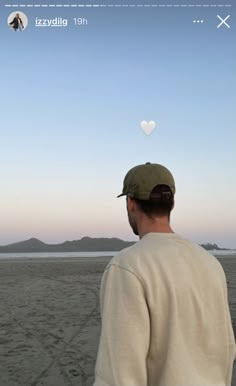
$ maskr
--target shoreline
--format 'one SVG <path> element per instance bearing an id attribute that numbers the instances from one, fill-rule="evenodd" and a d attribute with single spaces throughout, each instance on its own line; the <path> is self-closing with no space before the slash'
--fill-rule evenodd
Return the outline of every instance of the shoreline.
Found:
<path id="1" fill-rule="evenodd" d="M 7 263 L 5 262 L 12 263 L 21 263 L 28 262 L 32 263 L 49 262 L 55 262 L 62 263 L 66 262 L 73 263 L 79 262 L 77 263 L 88 262 L 90 263 L 95 262 L 104 262 L 108 261 L 114 257 L 115 255 L 110 254 L 112 255 L 106 256 L 96 256 L 98 257 L 92 256 L 67 256 L 69 257 L 61 256 L 57 256 L 59 257 L 54 256 L 44 257 L 29 257 L 25 256 L 19 257 L 7 257 L 1 258 L 0 256 L 0 262 Z M 229 260 L 236 261 L 236 254 L 227 254 L 225 255 L 213 255 L 216 259 L 221 260 Z"/>
<path id="2" fill-rule="evenodd" d="M 1 262 L 6 263 L 44 263 L 48 262 L 53 263 L 53 262 L 58 263 L 96 263 L 96 262 L 100 263 L 108 261 L 112 258 L 115 257 L 111 255 L 112 256 L 87 257 L 34 257 L 22 257 L 14 258 L 16 257 L 8 258 L 4 258 L 0 259 L 0 265 L 2 263 Z"/>

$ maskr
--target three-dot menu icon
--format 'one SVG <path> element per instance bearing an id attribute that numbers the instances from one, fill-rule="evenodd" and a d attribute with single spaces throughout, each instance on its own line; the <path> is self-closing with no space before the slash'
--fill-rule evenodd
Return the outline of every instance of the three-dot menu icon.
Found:
<path id="1" fill-rule="evenodd" d="M 204 20 L 200 19 L 194 19 L 193 22 L 195 24 L 200 24 L 204 23 Z"/>

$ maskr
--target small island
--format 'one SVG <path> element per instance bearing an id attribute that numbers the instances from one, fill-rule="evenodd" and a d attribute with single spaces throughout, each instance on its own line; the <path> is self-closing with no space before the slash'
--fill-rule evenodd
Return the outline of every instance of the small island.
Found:
<path id="1" fill-rule="evenodd" d="M 206 243 L 208 244 L 201 244 L 201 248 L 202 247 L 207 250 L 230 250 L 230 248 L 221 248 L 216 244 Z"/>

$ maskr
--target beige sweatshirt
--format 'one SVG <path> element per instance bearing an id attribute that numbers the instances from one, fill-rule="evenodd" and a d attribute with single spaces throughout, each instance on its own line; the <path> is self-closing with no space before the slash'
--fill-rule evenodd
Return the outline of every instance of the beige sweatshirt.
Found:
<path id="1" fill-rule="evenodd" d="M 122 251 L 110 261 L 103 275 L 100 292 L 102 327 L 95 372 L 95 386 L 231 386 L 233 360 L 236 354 L 236 350 L 227 297 L 227 287 L 224 272 L 218 260 L 199 246 L 172 233 L 149 233 L 133 246 Z"/>

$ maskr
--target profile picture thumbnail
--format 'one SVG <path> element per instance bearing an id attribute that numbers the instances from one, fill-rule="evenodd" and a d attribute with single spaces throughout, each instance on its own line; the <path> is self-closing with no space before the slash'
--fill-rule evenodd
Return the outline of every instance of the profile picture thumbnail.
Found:
<path id="1" fill-rule="evenodd" d="M 28 19 L 26 15 L 22 12 L 12 12 L 8 17 L 8 26 L 15 31 L 21 31 L 25 30 L 28 24 Z"/>

